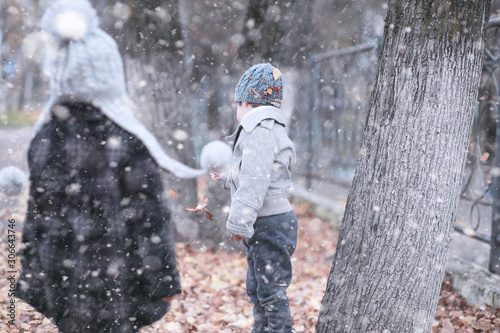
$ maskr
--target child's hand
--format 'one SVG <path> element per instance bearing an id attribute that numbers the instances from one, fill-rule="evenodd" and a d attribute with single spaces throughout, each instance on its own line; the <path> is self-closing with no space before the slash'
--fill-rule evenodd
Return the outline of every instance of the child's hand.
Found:
<path id="1" fill-rule="evenodd" d="M 212 179 L 215 180 L 222 180 L 222 176 L 218 173 L 212 170 L 211 169 L 210 174 Z"/>
<path id="2" fill-rule="evenodd" d="M 231 235 L 235 240 L 236 241 L 240 241 L 244 239 L 244 237 L 241 237 L 233 234 Z"/>

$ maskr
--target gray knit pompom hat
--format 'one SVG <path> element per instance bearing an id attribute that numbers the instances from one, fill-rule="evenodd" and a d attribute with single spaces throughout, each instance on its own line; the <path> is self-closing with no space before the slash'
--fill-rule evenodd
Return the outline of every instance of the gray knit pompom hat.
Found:
<path id="1" fill-rule="evenodd" d="M 123 62 L 116 43 L 106 32 L 99 28 L 99 21 L 96 12 L 88 0 L 58 0 L 52 2 L 42 18 L 42 29 L 54 38 L 58 46 L 55 59 L 50 66 L 51 88 L 51 95 L 44 109 L 35 126 L 34 133 L 38 132 L 42 126 L 51 120 L 51 110 L 53 106 L 65 102 L 81 102 L 88 103 L 96 107 L 116 124 L 142 141 L 159 166 L 180 178 L 193 178 L 204 174 L 207 170 L 195 170 L 183 164 L 167 155 L 151 132 L 135 118 L 131 111 L 126 86 Z"/>
<path id="2" fill-rule="evenodd" d="M 282 74 L 278 69 L 267 63 L 254 65 L 246 71 L 240 79 L 235 89 L 235 102 L 249 102 L 267 105 L 271 105 L 280 108 L 283 101 L 283 81 Z"/>

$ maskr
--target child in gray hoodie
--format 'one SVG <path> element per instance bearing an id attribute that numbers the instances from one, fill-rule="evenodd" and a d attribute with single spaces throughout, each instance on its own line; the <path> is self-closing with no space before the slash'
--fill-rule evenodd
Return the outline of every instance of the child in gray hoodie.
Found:
<path id="1" fill-rule="evenodd" d="M 285 131 L 285 114 L 280 108 L 283 97 L 283 81 L 281 72 L 269 64 L 258 64 L 247 70 L 235 88 L 235 100 L 237 104 L 237 118 L 240 124 L 234 134 L 225 139 L 234 148 L 230 171 L 223 176 L 211 171 L 212 179 L 222 180 L 225 188 L 231 190 L 232 201 L 226 227 L 236 241 L 243 240 L 247 250 L 248 271 L 247 276 L 247 292 L 254 306 L 254 327 L 252 332 L 292 332 L 292 323 L 286 290 L 291 282 L 292 273 L 291 256 L 296 248 L 298 223 L 287 197 L 291 182 L 291 171 L 296 159 L 295 148 Z"/>

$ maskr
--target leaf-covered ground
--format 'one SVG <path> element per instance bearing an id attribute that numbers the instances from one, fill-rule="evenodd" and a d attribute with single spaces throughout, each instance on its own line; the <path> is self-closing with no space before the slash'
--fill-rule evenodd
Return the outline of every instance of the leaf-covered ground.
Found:
<path id="1" fill-rule="evenodd" d="M 161 320 L 148 327 L 142 328 L 141 333 L 176 332 L 180 333 L 197 332 L 216 333 L 249 332 L 252 324 L 252 308 L 245 291 L 246 261 L 243 254 L 228 254 L 203 248 L 195 248 L 179 242 L 176 246 L 178 261 L 182 279 L 183 294 L 173 302 L 171 311 Z M 295 207 L 300 225 L 298 247 L 292 259 L 294 272 L 292 284 L 288 290 L 294 324 L 296 332 L 314 332 L 322 298 L 330 268 L 330 260 L 327 256 L 333 254 L 338 234 L 328 223 L 308 214 L 307 207 Z M 496 311 L 487 307 L 467 306 L 466 302 L 456 293 L 452 291 L 446 279 L 442 288 L 432 333 L 474 333 L 478 332 L 493 333 L 500 333 L 500 309 Z M 57 333 L 57 328 L 46 318 L 21 301 L 16 299 L 16 325 L 7 325 L 7 305 L 10 299 L 7 295 L 9 285 L 6 279 L 6 243 L 7 237 L 5 231 L 0 231 L 1 239 L 0 249 L 0 333 L 20 332 Z M 0 213 L 0 219 L 14 218 L 19 221 L 23 219 L 23 209 L 18 207 L 14 209 L 3 209 Z M 20 232 L 16 237 L 20 240 Z"/>

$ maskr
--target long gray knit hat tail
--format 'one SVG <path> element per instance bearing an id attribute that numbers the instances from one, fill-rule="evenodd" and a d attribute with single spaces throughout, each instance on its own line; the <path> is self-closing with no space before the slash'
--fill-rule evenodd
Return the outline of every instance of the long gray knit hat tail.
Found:
<path id="1" fill-rule="evenodd" d="M 280 108 L 283 101 L 283 81 L 282 74 L 278 69 L 267 63 L 255 65 L 248 69 L 240 79 L 235 89 L 235 102 L 242 102 L 246 101 L 266 105 L 271 105 Z"/>
<path id="2" fill-rule="evenodd" d="M 98 108 L 109 118 L 118 125 L 141 140 L 157 163 L 162 168 L 181 178 L 192 178 L 205 174 L 206 170 L 195 170 L 173 159 L 164 152 L 157 140 L 133 115 L 130 109 L 122 60 L 115 41 L 106 33 L 98 27 L 98 18 L 95 11 L 87 0 L 58 0 L 51 4 L 45 13 L 42 22 L 42 29 L 54 37 L 58 44 L 57 58 L 51 69 L 51 96 L 35 127 L 35 134 L 44 123 L 50 121 L 50 110 L 55 104 L 72 101 L 89 103 Z"/>

